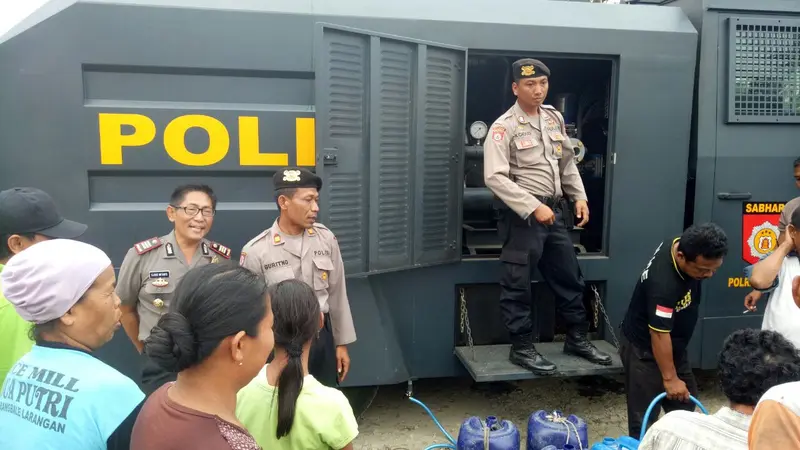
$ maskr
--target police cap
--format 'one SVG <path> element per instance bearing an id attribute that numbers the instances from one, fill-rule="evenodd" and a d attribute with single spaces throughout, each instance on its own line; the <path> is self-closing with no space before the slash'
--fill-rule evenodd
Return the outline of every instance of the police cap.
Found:
<path id="1" fill-rule="evenodd" d="M 322 183 L 322 179 L 307 169 L 296 167 L 286 167 L 276 171 L 273 177 L 273 184 L 275 190 L 291 188 L 315 188 L 321 191 Z"/>
<path id="2" fill-rule="evenodd" d="M 515 83 L 524 78 L 534 78 L 544 76 L 550 77 L 550 69 L 543 63 L 537 59 L 527 58 L 526 58 L 515 61 L 512 65 L 512 71 Z"/>

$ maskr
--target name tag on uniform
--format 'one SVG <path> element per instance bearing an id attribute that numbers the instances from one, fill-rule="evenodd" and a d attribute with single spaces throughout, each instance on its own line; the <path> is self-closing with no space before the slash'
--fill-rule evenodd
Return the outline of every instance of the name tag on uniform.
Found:
<path id="1" fill-rule="evenodd" d="M 531 148 L 535 146 L 535 141 L 532 139 L 528 138 L 525 138 L 521 139 L 514 140 L 516 148 L 520 150 L 527 149 Z"/>
<path id="2" fill-rule="evenodd" d="M 171 272 L 167 271 L 150 271 L 149 274 L 149 278 L 155 278 L 153 279 L 162 278 L 169 278 Z"/>

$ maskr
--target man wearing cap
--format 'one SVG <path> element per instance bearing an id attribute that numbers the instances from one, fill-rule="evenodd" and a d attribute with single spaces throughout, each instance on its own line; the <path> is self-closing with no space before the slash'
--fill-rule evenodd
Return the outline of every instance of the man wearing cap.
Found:
<path id="1" fill-rule="evenodd" d="M 575 212 L 581 227 L 589 221 L 589 212 L 585 190 L 574 160 L 573 146 L 566 132 L 563 117 L 553 106 L 543 104 L 548 92 L 550 71 L 542 62 L 534 59 L 521 59 L 512 64 L 513 81 L 512 89 L 517 99 L 516 103 L 494 122 L 484 146 L 484 177 L 486 185 L 503 203 L 498 229 L 503 243 L 501 255 L 502 269 L 500 305 L 512 344 L 509 358 L 511 362 L 538 374 L 551 374 L 557 367 L 538 353 L 533 344 L 531 313 L 531 268 L 536 264 L 556 297 L 557 307 L 568 328 L 564 351 L 601 365 L 611 365 L 611 356 L 599 351 L 587 338 L 588 322 L 582 300 L 584 285 L 575 251 L 567 230 L 565 218 L 565 194 L 575 201 Z"/>
<path id="2" fill-rule="evenodd" d="M 0 273 L 12 256 L 39 242 L 55 238 L 66 238 L 73 239 L 82 235 L 87 229 L 86 225 L 70 221 L 61 217 L 52 198 L 45 192 L 35 188 L 19 187 L 0 192 Z M 33 343 L 28 336 L 31 324 L 20 317 L 2 293 L 2 284 L 0 283 L 0 356 L 0 385 L 10 369 L 19 358 L 30 350 Z"/>
<path id="3" fill-rule="evenodd" d="M 295 167 L 287 167 L 276 172 L 273 178 L 275 197 L 279 210 L 279 216 L 270 228 L 264 231 L 246 244 L 241 253 L 240 264 L 254 272 L 264 276 L 269 285 L 291 278 L 301 279 L 314 289 L 324 315 L 324 324 L 312 346 L 309 358 L 309 372 L 326 386 L 335 387 L 344 380 L 349 370 L 350 360 L 346 346 L 357 340 L 346 290 L 343 263 L 338 244 L 334 235 L 328 228 L 316 221 L 319 208 L 319 191 L 322 187 L 322 180 L 310 171 Z"/>

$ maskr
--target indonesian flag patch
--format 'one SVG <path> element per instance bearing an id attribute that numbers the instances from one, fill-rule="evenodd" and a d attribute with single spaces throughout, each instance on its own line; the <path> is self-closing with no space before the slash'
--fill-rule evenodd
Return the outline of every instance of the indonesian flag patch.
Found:
<path id="1" fill-rule="evenodd" d="M 657 305 L 656 310 L 656 316 L 657 316 L 668 319 L 672 317 L 673 313 L 673 309 L 672 309 Z"/>

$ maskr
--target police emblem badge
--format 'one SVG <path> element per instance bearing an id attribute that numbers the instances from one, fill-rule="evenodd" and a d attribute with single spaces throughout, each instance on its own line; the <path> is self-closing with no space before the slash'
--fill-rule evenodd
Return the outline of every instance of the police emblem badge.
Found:
<path id="1" fill-rule="evenodd" d="M 301 173 L 299 170 L 284 170 L 284 172 L 283 181 L 292 182 L 299 182 Z"/>
<path id="2" fill-rule="evenodd" d="M 533 65 L 526 65 L 521 67 L 521 76 L 530 76 L 535 74 L 535 69 Z"/>
<path id="3" fill-rule="evenodd" d="M 750 264 L 754 264 L 777 248 L 777 242 L 779 234 L 778 223 L 785 203 L 779 202 L 744 202 L 743 206 L 742 221 L 742 254 L 743 260 Z"/>

